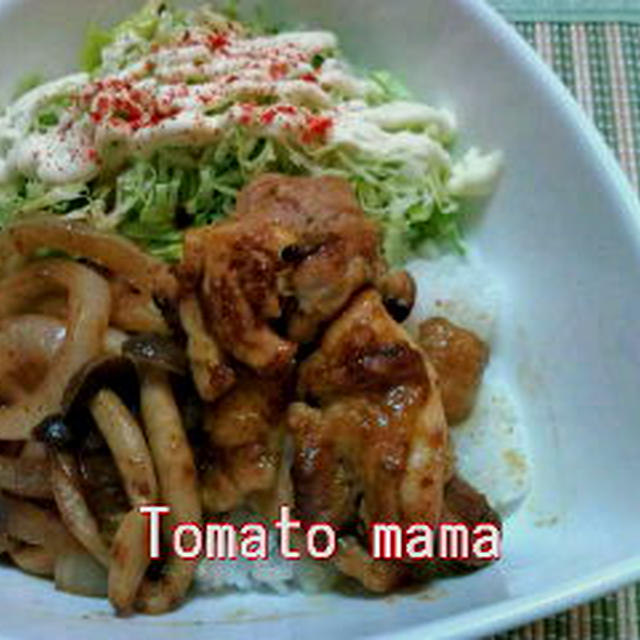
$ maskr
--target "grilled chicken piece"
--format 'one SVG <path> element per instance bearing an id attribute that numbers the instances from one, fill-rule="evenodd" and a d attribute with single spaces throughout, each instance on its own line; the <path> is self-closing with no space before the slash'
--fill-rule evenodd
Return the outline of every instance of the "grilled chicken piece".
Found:
<path id="1" fill-rule="evenodd" d="M 448 522 L 461 522 L 471 526 L 481 523 L 491 523 L 500 526 L 501 520 L 498 514 L 492 509 L 484 495 L 459 476 L 454 475 L 445 487 L 445 506 L 443 519 Z"/>
<path id="2" fill-rule="evenodd" d="M 417 579 L 422 581 L 438 577 L 442 577 L 472 572 L 490 564 L 493 560 L 480 560 L 472 557 L 464 560 L 441 560 L 437 558 L 427 563 L 419 563 L 374 559 L 354 536 L 345 536 L 339 540 L 339 545 L 335 560 L 335 564 L 341 572 L 357 580 L 368 590 L 375 593 L 389 593 Z M 450 523 L 463 523 L 471 528 L 480 523 L 491 523 L 501 527 L 501 518 L 490 506 L 486 498 L 468 483 L 458 476 L 453 476 L 445 486 L 442 521 Z"/>
<path id="3" fill-rule="evenodd" d="M 261 380 L 250 374 L 243 374 L 235 387 L 207 410 L 204 427 L 209 440 L 208 454 L 209 458 L 201 479 L 203 509 L 208 513 L 226 512 L 245 505 L 254 500 L 265 500 L 267 493 L 277 490 L 279 472 L 282 461 L 283 419 L 285 387 L 280 383 Z"/>
<path id="4" fill-rule="evenodd" d="M 315 336 L 318 326 L 336 315 L 347 303 L 352 295 L 366 284 L 381 281 L 388 269 L 380 254 L 380 234 L 377 224 L 366 217 L 359 205 L 351 188 L 345 180 L 333 177 L 304 178 L 267 174 L 260 177 L 243 190 L 238 198 L 236 216 L 247 223 L 267 220 L 292 231 L 297 240 L 283 252 L 283 258 L 295 267 L 291 280 L 291 292 L 297 303 L 297 308 L 290 319 L 288 330 L 290 338 L 298 342 L 307 342 Z M 412 299 L 407 299 L 404 304 L 412 305 Z M 394 282 L 390 281 L 389 285 L 392 290 Z"/>
<path id="5" fill-rule="evenodd" d="M 187 336 L 187 353 L 195 386 L 201 399 L 207 402 L 213 402 L 230 388 L 235 383 L 235 375 L 233 369 L 225 362 L 221 349 L 212 335 L 206 330 L 205 323 L 200 305 L 195 295 L 189 295 L 180 302 L 179 312 L 182 325 Z"/>
<path id="6" fill-rule="evenodd" d="M 357 539 L 351 536 L 347 536 L 339 540 L 339 546 L 335 560 L 335 564 L 342 573 L 355 579 L 369 591 L 376 593 L 388 593 L 395 590 L 408 582 L 411 576 L 411 569 L 399 561 L 382 560 L 371 557 L 365 548 L 361 545 Z"/>
<path id="7" fill-rule="evenodd" d="M 377 291 L 370 289 L 359 295 L 325 333 L 320 348 L 300 368 L 299 395 L 320 408 L 301 403 L 290 406 L 288 424 L 294 439 L 294 462 L 292 471 L 298 511 L 303 521 L 328 521 L 341 530 L 361 519 L 366 526 L 377 521 L 395 521 L 404 526 L 414 522 L 438 523 L 441 516 L 447 468 L 448 434 L 435 371 L 408 334 L 388 314 Z"/>
<path id="8" fill-rule="evenodd" d="M 296 350 L 295 344 L 278 336 L 268 323 L 280 316 L 279 277 L 282 270 L 281 251 L 293 241 L 292 235 L 282 228 L 264 223 L 248 224 L 235 221 L 228 221 L 188 232 L 185 239 L 184 258 L 181 269 L 188 288 L 194 289 L 186 295 L 198 295 L 207 327 L 221 346 L 239 361 L 264 374 L 279 375 L 290 366 Z"/>
<path id="9" fill-rule="evenodd" d="M 335 177 L 304 178 L 267 174 L 255 180 L 239 194 L 236 211 L 230 221 L 187 232 L 182 273 L 201 301 L 208 329 L 214 333 L 219 343 L 239 361 L 264 374 L 279 374 L 291 363 L 297 344 L 313 341 L 322 326 L 334 318 L 363 287 L 372 284 L 378 288 L 398 319 L 404 319 L 411 309 L 415 293 L 413 281 L 406 272 L 389 272 L 380 252 L 380 232 L 377 224 L 365 216 L 347 182 Z M 285 337 L 281 337 L 273 328 L 277 321 Z"/>
<path id="10" fill-rule="evenodd" d="M 484 369 L 487 363 L 489 353 L 487 345 L 472 332 L 458 326 L 441 317 L 433 317 L 420 324 L 419 333 L 419 343 L 436 369 L 441 383 L 442 400 L 449 425 L 457 424 L 467 418 L 473 407 Z"/>
<path id="11" fill-rule="evenodd" d="M 455 474 L 447 483 L 445 487 L 445 503 L 443 511 L 442 521 L 450 523 L 462 523 L 471 528 L 481 523 L 490 523 L 502 528 L 501 517 L 490 506 L 485 496 L 460 477 Z M 442 560 L 436 559 L 427 565 L 410 565 L 412 574 L 416 577 L 421 579 L 447 576 L 472 572 L 489 564 L 493 561 L 471 557 L 463 560 Z"/>

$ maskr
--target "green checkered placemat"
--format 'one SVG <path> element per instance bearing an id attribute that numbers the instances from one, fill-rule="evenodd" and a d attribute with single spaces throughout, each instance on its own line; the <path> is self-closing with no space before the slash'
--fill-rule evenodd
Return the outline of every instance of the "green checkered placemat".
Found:
<path id="1" fill-rule="evenodd" d="M 630 21 L 617 22 L 606 19 L 615 4 L 620 11 L 626 3 L 622 0 L 530 0 L 494 0 L 493 4 L 509 18 L 521 18 L 527 5 L 538 18 L 534 21 L 515 21 L 517 29 L 559 76 L 591 117 L 613 150 L 634 187 L 638 190 L 640 169 L 640 25 L 630 22 L 640 16 L 640 0 L 630 0 L 628 14 L 612 14 Z M 640 626 L 640 583 L 620 590 L 596 601 L 496 637 L 502 640 L 549 639 L 631 639 L 638 639 Z M 575 8 L 593 8 L 592 18 L 599 10 L 603 22 L 588 22 L 564 21 L 570 14 L 570 4 Z M 545 9 L 536 15 L 535 8 L 543 5 Z M 552 22 L 541 21 L 551 15 L 555 18 Z M 551 12 L 554 4 L 560 13 Z"/>
<path id="2" fill-rule="evenodd" d="M 636 0 L 490 0 L 494 6 L 512 21 L 533 21 L 537 22 L 552 21 L 586 22 L 591 21 L 599 22 L 610 21 L 640 22 L 640 2 Z"/>
<path id="3" fill-rule="evenodd" d="M 640 153 L 640 25 L 625 23 L 570 23 L 520 22 L 515 24 L 520 32 L 559 76 L 592 118 L 614 151 L 634 187 L 638 189 L 639 181 Z M 635 1 L 640 8 L 640 0 Z"/>

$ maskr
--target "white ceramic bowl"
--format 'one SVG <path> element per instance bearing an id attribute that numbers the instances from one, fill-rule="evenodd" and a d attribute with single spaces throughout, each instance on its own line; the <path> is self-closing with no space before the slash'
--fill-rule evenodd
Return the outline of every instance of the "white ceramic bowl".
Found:
<path id="1" fill-rule="evenodd" d="M 640 515 L 635 488 L 640 477 L 640 395 L 638 388 L 640 365 L 640 245 L 638 204 L 611 154 L 566 91 L 509 26 L 479 0 L 322 0 L 278 0 L 269 6 L 288 19 L 336 29 L 350 57 L 369 66 L 384 66 L 401 74 L 419 97 L 455 108 L 467 139 L 505 152 L 507 173 L 483 220 L 472 231 L 472 242 L 509 291 L 497 354 L 519 400 L 528 435 L 533 467 L 533 489 L 524 507 L 507 523 L 504 559 L 489 570 L 441 584 L 440 598 L 412 595 L 375 599 L 317 596 L 234 595 L 193 601 L 176 613 L 158 619 L 113 620 L 107 603 L 55 593 L 50 584 L 7 570 L 0 571 L 1 635 L 12 638 L 147 638 L 342 637 L 386 635 L 421 638 L 486 634 L 555 612 L 640 577 Z M 73 68 L 87 20 L 110 20 L 124 14 L 134 2 L 89 0 L 0 0 L 0 91 L 6 93 L 22 73 L 39 69 L 51 76 Z"/>

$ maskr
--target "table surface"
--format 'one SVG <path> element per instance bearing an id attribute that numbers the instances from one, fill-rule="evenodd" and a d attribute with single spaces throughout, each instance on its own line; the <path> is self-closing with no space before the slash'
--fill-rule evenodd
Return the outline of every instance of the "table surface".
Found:
<path id="1" fill-rule="evenodd" d="M 562 80 L 595 123 L 614 152 L 636 191 L 639 187 L 640 159 L 640 0 L 489 0 L 505 16 Z M 608 639 L 638 639 L 640 624 L 640 582 L 610 594 L 600 599 L 496 637 L 501 639 Z"/>

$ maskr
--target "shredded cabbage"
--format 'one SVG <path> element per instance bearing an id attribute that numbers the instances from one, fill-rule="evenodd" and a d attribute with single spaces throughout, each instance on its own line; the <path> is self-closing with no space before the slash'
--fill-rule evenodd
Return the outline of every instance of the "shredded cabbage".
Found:
<path id="1" fill-rule="evenodd" d="M 168 144 L 146 154 L 131 155 L 123 163 L 114 149 L 113 158 L 103 155 L 104 170 L 89 181 L 62 185 L 50 185 L 22 174 L 5 183 L 0 179 L 0 226 L 18 216 L 43 209 L 73 219 L 85 219 L 99 228 L 115 229 L 148 249 L 151 253 L 171 261 L 180 259 L 183 229 L 203 225 L 223 218 L 233 210 L 238 191 L 255 176 L 270 170 L 292 175 L 338 175 L 350 181 L 365 212 L 379 221 L 384 231 L 384 251 L 391 263 L 403 262 L 427 240 L 443 241 L 461 249 L 459 225 L 463 197 L 482 195 L 493 186 L 500 162 L 496 154 L 485 156 L 474 150 L 458 162 L 427 162 L 421 167 L 401 157 L 390 157 L 350 145 L 331 143 L 306 146 L 284 136 L 268 136 L 252 127 L 231 126 L 212 144 L 196 146 Z M 196 15 L 198 21 L 213 24 L 220 16 L 203 7 L 193 14 L 166 8 L 163 0 L 152 0 L 126 20 L 108 31 L 91 24 L 82 53 L 82 67 L 94 77 L 122 70 L 160 43 L 170 41 Z M 408 91 L 394 75 L 380 70 L 369 73 L 365 108 L 377 107 L 411 97 Z M 31 115 L 30 131 L 43 132 L 60 124 L 71 99 L 66 91 L 39 102 Z M 428 136 L 444 154 L 451 149 L 453 133 L 434 126 L 427 130 L 402 122 L 393 126 L 409 133 Z M 253 35 L 274 32 L 260 13 L 247 27 Z M 324 63 L 324 52 L 314 55 L 310 65 L 315 69 Z M 3 139 L 0 125 L 0 176 L 3 150 L 11 142 Z M 238 10 L 233 4 L 227 6 L 228 18 L 235 18 Z"/>

